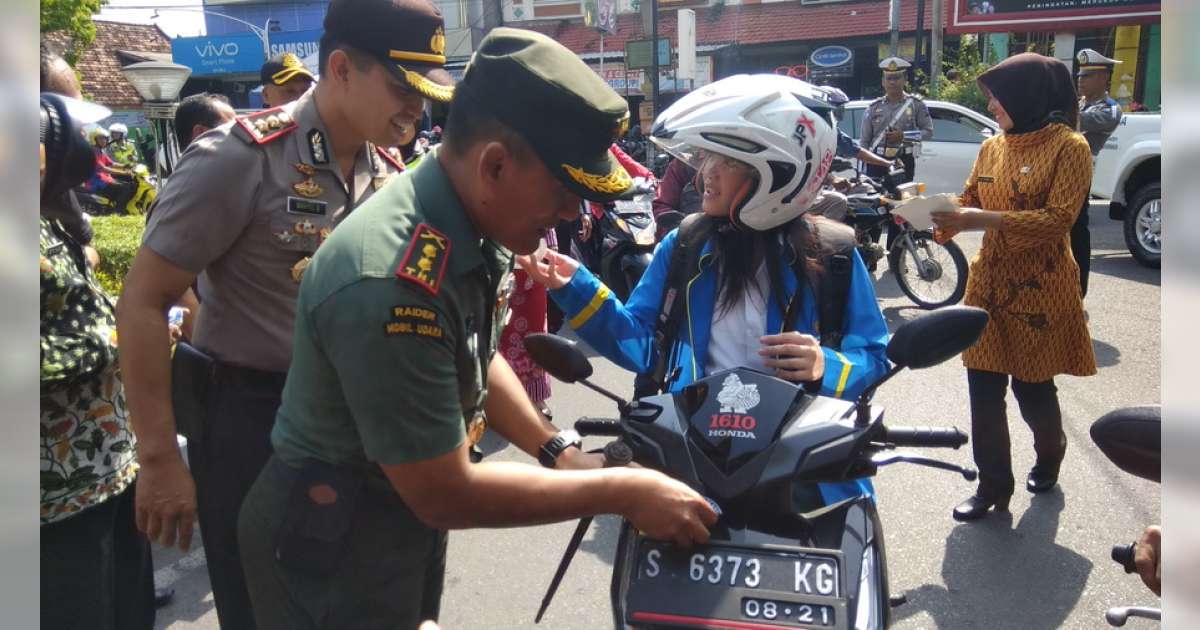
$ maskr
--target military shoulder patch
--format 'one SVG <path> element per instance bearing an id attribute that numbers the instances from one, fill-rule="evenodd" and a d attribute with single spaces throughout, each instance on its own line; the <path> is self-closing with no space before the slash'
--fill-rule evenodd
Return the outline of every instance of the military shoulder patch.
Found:
<path id="1" fill-rule="evenodd" d="M 425 223 L 421 223 L 416 227 L 403 259 L 395 272 L 397 276 L 414 282 L 425 288 L 434 296 L 438 294 L 449 259 L 451 242 L 445 235 Z"/>
<path id="2" fill-rule="evenodd" d="M 401 335 L 415 335 L 438 339 L 444 339 L 445 333 L 436 314 L 433 310 L 417 305 L 397 305 L 392 307 L 389 320 L 384 324 L 384 334 L 389 337 Z"/>
<path id="3" fill-rule="evenodd" d="M 403 162 L 397 159 L 382 147 L 376 146 L 375 150 L 379 156 L 394 167 L 396 171 L 403 172 L 405 169 Z"/>
<path id="4" fill-rule="evenodd" d="M 291 116 L 280 107 L 235 118 L 238 124 L 234 128 L 239 128 L 243 133 L 243 139 L 260 145 L 265 144 L 288 134 L 298 128 L 298 125 Z"/>

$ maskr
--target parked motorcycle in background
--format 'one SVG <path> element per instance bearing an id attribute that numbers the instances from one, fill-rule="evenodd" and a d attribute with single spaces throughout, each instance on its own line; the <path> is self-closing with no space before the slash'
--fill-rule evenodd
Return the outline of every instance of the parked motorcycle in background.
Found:
<path id="1" fill-rule="evenodd" d="M 848 211 L 843 221 L 855 230 L 858 252 L 869 269 L 873 269 L 880 260 L 886 258 L 890 269 L 903 293 L 921 308 L 934 309 L 958 303 L 964 297 L 969 266 L 960 247 L 951 240 L 942 245 L 934 241 L 932 231 L 914 229 L 907 221 L 891 212 L 900 205 L 922 194 L 925 186 L 917 182 L 895 185 L 892 173 L 879 180 L 864 175 L 848 160 L 835 157 L 832 171 L 837 172 L 852 171 L 846 196 Z M 876 241 L 873 235 L 889 225 L 900 232 L 893 237 L 890 250 Z"/>
<path id="2" fill-rule="evenodd" d="M 689 485 L 709 499 L 720 516 L 708 543 L 685 549 L 647 538 L 623 522 L 613 565 L 611 596 L 615 628 L 740 628 L 750 630 L 805 628 L 881 630 L 889 626 L 890 600 L 882 524 L 873 498 L 860 495 L 826 506 L 815 484 L 872 477 L 885 464 L 910 463 L 956 472 L 968 481 L 977 477 L 974 471 L 922 456 L 895 452 L 896 447 L 962 447 L 968 438 L 956 428 L 884 426 L 884 410 L 871 402 L 876 388 L 905 368 L 920 369 L 946 361 L 974 343 L 989 320 L 984 310 L 959 306 L 936 311 L 902 324 L 890 340 L 886 355 L 896 366 L 866 390 L 856 402 L 809 394 L 804 387 L 749 368 L 727 369 L 695 382 L 676 393 L 651 396 L 629 402 L 587 381 L 593 366 L 573 342 L 551 335 L 531 335 L 524 341 L 531 357 L 558 379 L 583 384 L 618 403 L 618 420 L 579 419 L 574 428 L 581 434 L 618 436 L 604 449 L 606 466 L 636 464 L 660 471 Z M 536 619 L 541 618 L 592 520 L 581 520 Z"/>
<path id="3" fill-rule="evenodd" d="M 651 261 L 656 243 L 657 226 L 652 205 L 654 194 L 654 187 L 643 182 L 634 185 L 639 186 L 641 191 L 628 200 L 620 200 L 605 204 L 603 214 L 593 228 L 595 234 L 592 241 L 597 250 L 591 258 L 591 270 L 623 301 L 627 299 Z"/>

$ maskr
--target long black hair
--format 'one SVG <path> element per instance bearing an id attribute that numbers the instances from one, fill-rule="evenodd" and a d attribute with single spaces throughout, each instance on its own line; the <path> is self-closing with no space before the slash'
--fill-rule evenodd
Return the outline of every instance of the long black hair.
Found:
<path id="1" fill-rule="evenodd" d="M 819 228 L 813 217 L 806 213 L 783 225 L 766 231 L 740 229 L 727 222 L 717 228 L 714 238 L 714 251 L 718 268 L 718 295 L 717 314 L 726 314 L 750 291 L 766 291 L 766 295 L 775 301 L 781 313 L 786 313 L 788 306 L 784 301 L 783 267 L 790 264 L 796 271 L 800 284 L 806 281 L 806 272 L 816 270 L 820 263 L 816 257 Z M 756 284 L 758 251 L 767 270 L 769 286 L 761 287 Z"/>

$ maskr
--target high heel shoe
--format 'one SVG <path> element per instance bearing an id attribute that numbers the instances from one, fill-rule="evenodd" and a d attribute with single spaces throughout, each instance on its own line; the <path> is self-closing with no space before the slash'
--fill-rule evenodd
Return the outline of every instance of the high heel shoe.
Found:
<path id="1" fill-rule="evenodd" d="M 985 516 L 989 509 L 993 508 L 1000 513 L 1008 510 L 1010 496 L 994 499 L 986 499 L 977 495 L 973 495 L 953 509 L 953 519 L 963 522 L 977 520 Z"/>
<path id="2" fill-rule="evenodd" d="M 1031 493 L 1037 494 L 1047 492 L 1057 485 L 1058 468 L 1052 470 L 1047 467 L 1035 465 L 1028 474 L 1026 488 Z"/>

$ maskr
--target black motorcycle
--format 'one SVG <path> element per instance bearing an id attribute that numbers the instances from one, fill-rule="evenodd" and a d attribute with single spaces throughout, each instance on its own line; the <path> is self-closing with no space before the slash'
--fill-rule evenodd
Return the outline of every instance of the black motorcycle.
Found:
<path id="1" fill-rule="evenodd" d="M 658 230 L 652 206 L 654 189 L 647 187 L 629 200 L 620 200 L 605 204 L 603 214 L 594 227 L 591 245 L 595 250 L 592 255 L 585 257 L 593 271 L 613 292 L 622 301 L 626 300 L 652 260 Z"/>
<path id="2" fill-rule="evenodd" d="M 893 173 L 877 180 L 860 173 L 849 160 L 834 158 L 833 171 L 853 171 L 846 196 L 849 208 L 844 221 L 855 230 L 859 253 L 867 267 L 873 269 L 877 262 L 885 257 L 901 291 L 922 309 L 934 309 L 958 303 L 964 297 L 968 273 L 968 262 L 960 247 L 951 240 L 942 245 L 935 241 L 931 232 L 915 230 L 910 224 L 891 212 L 900 204 L 924 193 L 924 185 L 916 182 L 895 185 Z M 889 225 L 897 233 L 892 236 L 890 250 L 876 242 L 881 231 Z"/>
<path id="3" fill-rule="evenodd" d="M 882 526 L 874 500 L 864 495 L 825 505 L 815 484 L 873 477 L 882 465 L 907 462 L 956 472 L 971 481 L 976 472 L 949 463 L 893 451 L 899 446 L 959 448 L 968 438 L 956 428 L 888 427 L 883 424 L 883 409 L 870 403 L 876 388 L 906 367 L 917 369 L 940 364 L 973 344 L 987 323 L 986 312 L 970 307 L 948 307 L 903 324 L 891 339 L 886 352 L 895 367 L 865 391 L 856 402 L 813 395 L 800 386 L 748 368 L 725 370 L 698 381 L 677 392 L 627 402 L 587 381 L 592 365 L 573 342 L 551 335 L 532 335 L 524 341 L 531 357 L 561 381 L 582 383 L 619 403 L 619 420 L 580 419 L 575 426 L 581 434 L 619 436 L 604 449 L 608 466 L 632 462 L 661 471 L 689 485 L 708 498 L 720 515 L 709 543 L 686 549 L 646 538 L 624 522 L 613 567 L 611 594 L 615 628 L 726 628 L 773 630 L 784 628 L 883 629 L 889 624 L 890 604 Z M 539 620 L 591 520 L 583 520 L 538 615 Z"/>

